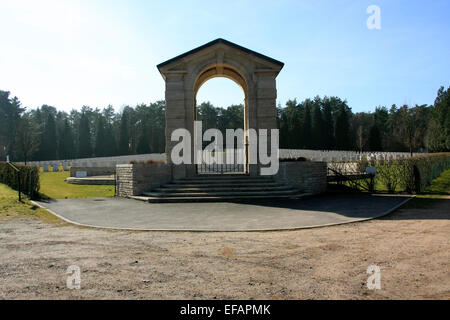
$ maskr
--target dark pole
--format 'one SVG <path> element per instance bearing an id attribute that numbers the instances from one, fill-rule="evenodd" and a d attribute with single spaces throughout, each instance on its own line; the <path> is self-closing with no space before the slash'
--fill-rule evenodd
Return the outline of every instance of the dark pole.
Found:
<path id="1" fill-rule="evenodd" d="M 18 170 L 18 190 L 19 198 L 19 202 L 21 202 L 21 172 L 22 171 Z"/>

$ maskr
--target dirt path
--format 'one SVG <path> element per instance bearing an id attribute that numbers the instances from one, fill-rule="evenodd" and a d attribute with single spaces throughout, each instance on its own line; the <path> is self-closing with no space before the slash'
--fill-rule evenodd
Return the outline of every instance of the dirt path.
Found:
<path id="1" fill-rule="evenodd" d="M 31 219 L 11 219 L 0 223 L 0 299 L 63 299 L 68 298 L 89 299 L 254 299 L 412 299 L 417 298 L 450 299 L 450 198 L 435 202 L 430 208 L 401 210 L 386 218 L 368 222 L 326 228 L 283 232 L 251 233 L 201 233 L 115 232 L 73 227 L 58 227 Z M 366 288 L 366 268 L 373 263 L 381 268 L 381 290 L 371 291 Z M 71 265 L 78 265 L 81 269 L 81 290 L 66 289 L 66 268 Z"/>

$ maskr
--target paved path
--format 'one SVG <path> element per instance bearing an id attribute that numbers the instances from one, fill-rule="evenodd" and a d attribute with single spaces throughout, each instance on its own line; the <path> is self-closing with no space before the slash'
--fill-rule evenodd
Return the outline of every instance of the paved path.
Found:
<path id="1" fill-rule="evenodd" d="M 55 200 L 51 202 L 35 202 L 39 205 L 48 209 L 53 213 L 70 222 L 87 226 L 105 228 L 120 229 L 170 231 L 254 231 L 285 230 L 306 228 L 353 222 L 376 218 L 387 214 L 412 197 L 351 194 L 330 194 L 299 200 L 277 201 L 206 203 L 160 203 L 151 204 L 135 200 L 118 198 L 72 199 Z"/>

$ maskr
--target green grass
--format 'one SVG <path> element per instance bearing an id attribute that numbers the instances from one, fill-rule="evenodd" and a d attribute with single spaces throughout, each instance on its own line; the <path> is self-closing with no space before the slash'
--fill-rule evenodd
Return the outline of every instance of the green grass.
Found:
<path id="1" fill-rule="evenodd" d="M 43 198 L 59 199 L 72 198 L 107 197 L 114 197 L 114 186 L 101 186 L 79 185 L 66 184 L 65 179 L 70 176 L 68 172 L 40 172 L 40 192 Z M 4 184 L 0 184 L 0 220 L 15 218 L 36 218 L 42 221 L 59 225 L 66 225 L 67 223 L 53 215 L 47 211 L 32 204 L 24 195 L 22 203 L 18 201 L 18 196 L 17 191 L 13 190 Z"/>
<path id="2" fill-rule="evenodd" d="M 440 195 L 450 195 L 450 169 L 445 171 L 437 178 L 430 183 L 430 185 L 425 188 L 418 196 L 419 197 L 422 195 L 433 196 L 437 197 Z M 376 179 L 374 189 L 375 187 L 375 192 L 388 192 L 386 186 L 378 179 Z M 348 182 L 344 182 L 341 184 L 345 187 L 353 188 L 355 186 L 357 190 L 364 191 L 368 191 L 358 185 Z M 402 187 L 398 184 L 395 191 L 396 192 L 402 193 L 403 191 Z M 331 185 L 339 185 L 335 182 L 332 182 Z M 358 182 L 359 184 L 363 184 L 359 181 Z"/>
<path id="3" fill-rule="evenodd" d="M 64 180 L 69 176 L 68 172 L 47 172 L 41 174 L 41 193 L 53 199 L 70 198 L 107 197 L 112 197 L 114 194 L 114 186 L 97 186 L 75 185 L 68 184 Z M 34 205 L 24 197 L 22 202 L 18 201 L 17 191 L 13 190 L 4 184 L 0 184 L 0 221 L 5 219 L 14 218 L 36 218 L 42 221 L 54 224 L 63 225 L 68 224 L 54 216 L 47 211 Z M 406 204 L 403 208 L 407 209 L 428 208 L 450 194 L 450 170 L 446 170 L 441 176 L 434 180 L 424 191 Z"/>
<path id="4" fill-rule="evenodd" d="M 40 172 L 40 192 L 43 197 L 47 197 L 53 199 L 87 198 L 98 197 L 114 197 L 114 186 L 108 185 L 109 186 L 95 185 L 75 185 L 66 183 L 65 179 L 69 177 L 69 172 Z"/>
<path id="5" fill-rule="evenodd" d="M 59 225 L 67 225 L 67 223 L 53 215 L 47 211 L 38 207 L 34 205 L 24 196 L 22 202 L 18 202 L 18 195 L 17 191 L 13 190 L 4 184 L 0 184 L 0 221 L 8 219 L 19 218 L 34 218 L 46 222 Z"/>
<path id="6" fill-rule="evenodd" d="M 412 200 L 406 204 L 403 208 L 408 209 L 425 209 L 430 207 L 443 198 L 450 195 L 450 169 L 445 171 L 437 178 L 430 183 L 430 185 L 425 188 L 424 191 L 419 194 Z"/>
<path id="7" fill-rule="evenodd" d="M 422 193 L 428 195 L 450 195 L 450 169 L 445 171 L 441 174 L 441 176 L 432 181 L 430 185 L 427 187 L 425 189 Z"/>

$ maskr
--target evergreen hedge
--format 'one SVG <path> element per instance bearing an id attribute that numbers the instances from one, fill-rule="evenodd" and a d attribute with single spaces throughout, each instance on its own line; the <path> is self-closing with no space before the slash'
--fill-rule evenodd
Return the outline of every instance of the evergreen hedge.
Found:
<path id="1" fill-rule="evenodd" d="M 39 167 L 35 166 L 29 166 L 14 164 L 15 167 L 21 171 L 18 172 L 9 164 L 5 162 L 0 162 L 0 183 L 3 183 L 15 190 L 19 190 L 19 176 L 20 178 L 21 193 L 22 192 L 27 195 L 32 199 L 38 198 L 39 194 L 40 185 L 39 178 Z"/>
<path id="2" fill-rule="evenodd" d="M 377 173 L 376 178 L 392 192 L 399 186 L 404 191 L 411 193 L 418 193 L 424 189 L 433 180 L 441 175 L 445 170 L 450 169 L 450 153 L 437 153 L 433 154 L 426 154 L 409 158 L 398 160 L 377 161 L 374 165 L 377 167 Z"/>

